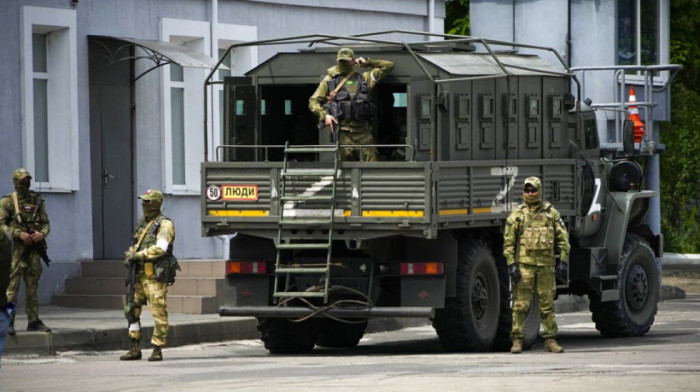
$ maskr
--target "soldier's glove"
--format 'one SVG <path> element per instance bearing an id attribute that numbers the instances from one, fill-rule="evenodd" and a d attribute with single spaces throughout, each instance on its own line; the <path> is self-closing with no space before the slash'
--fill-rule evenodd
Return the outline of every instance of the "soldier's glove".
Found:
<path id="1" fill-rule="evenodd" d="M 126 268 L 130 268 L 132 262 L 137 260 L 139 259 L 135 256 L 135 252 L 129 251 L 128 250 L 125 254 L 124 264 Z"/>
<path id="2" fill-rule="evenodd" d="M 565 283 L 568 281 L 568 273 L 569 269 L 568 266 L 568 262 L 564 262 L 562 261 L 557 265 L 556 270 L 556 274 L 557 280 L 558 280 Z"/>
<path id="3" fill-rule="evenodd" d="M 508 271 L 512 282 L 514 284 L 518 283 L 521 279 L 522 276 L 519 267 L 518 263 L 513 263 L 508 267 Z"/>

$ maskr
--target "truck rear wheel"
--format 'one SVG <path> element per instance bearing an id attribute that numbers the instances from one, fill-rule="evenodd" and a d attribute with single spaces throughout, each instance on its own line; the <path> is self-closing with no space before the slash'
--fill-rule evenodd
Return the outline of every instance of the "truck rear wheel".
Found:
<path id="1" fill-rule="evenodd" d="M 478 352 L 490 350 L 493 346 L 499 323 L 500 297 L 499 278 L 495 260 L 487 244 L 481 241 L 471 241 L 460 239 L 458 243 L 458 258 L 456 282 L 456 298 L 447 298 L 445 307 L 437 310 L 433 321 L 433 325 L 444 348 L 449 351 L 474 351 Z"/>
<path id="2" fill-rule="evenodd" d="M 313 350 L 316 341 L 319 335 L 319 320 L 315 319 L 311 319 L 300 322 L 293 322 L 287 319 L 279 318 L 258 318 L 258 324 L 257 329 L 260 331 L 262 340 L 266 349 L 273 354 L 290 354 L 307 353 Z"/>
<path id="3" fill-rule="evenodd" d="M 321 320 L 321 328 L 316 345 L 323 347 L 332 347 L 336 348 L 341 347 L 356 347 L 363 336 L 367 325 L 367 321 L 359 323 L 346 323 L 330 319 Z"/>
<path id="4" fill-rule="evenodd" d="M 592 313 L 592 318 L 601 334 L 608 337 L 632 337 L 646 335 L 654 321 L 659 297 L 659 273 L 654 253 L 648 244 L 639 236 L 632 234 L 627 234 L 618 268 L 618 289 L 620 293 L 620 299 L 616 301 L 602 302 L 598 296 L 591 296 L 589 307 Z"/>

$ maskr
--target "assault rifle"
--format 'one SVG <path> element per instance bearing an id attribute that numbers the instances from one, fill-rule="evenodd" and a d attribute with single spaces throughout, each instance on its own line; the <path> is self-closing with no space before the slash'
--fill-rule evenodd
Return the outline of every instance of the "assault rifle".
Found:
<path id="1" fill-rule="evenodd" d="M 333 118 L 338 119 L 340 112 L 339 108 L 337 103 L 329 100 L 329 102 L 323 105 L 324 109 L 326 110 L 328 114 L 332 116 Z M 331 140 L 333 143 L 337 143 L 339 139 L 339 124 L 335 124 L 331 121 Z M 319 128 L 325 127 L 325 123 L 321 122 L 319 124 Z"/>
<path id="2" fill-rule="evenodd" d="M 137 263 L 132 261 L 130 264 L 129 274 L 125 282 L 125 286 L 129 287 L 128 295 L 127 293 L 124 309 L 124 313 L 127 320 L 129 324 L 135 323 L 139 320 L 135 313 L 137 305 L 134 299 L 135 287 L 135 279 L 136 275 Z"/>
<path id="3" fill-rule="evenodd" d="M 47 267 L 49 267 L 52 260 L 49 257 L 47 253 L 47 244 L 45 239 L 42 239 L 40 242 L 34 243 L 28 246 L 28 247 L 22 255 L 22 259 L 26 259 L 32 251 L 36 251 L 40 257 Z M 41 208 L 44 202 L 42 198 L 28 221 L 23 223 L 19 220 L 17 220 L 23 227 L 27 233 L 31 235 L 36 232 L 30 226 L 35 223 L 36 219 L 36 215 Z"/>

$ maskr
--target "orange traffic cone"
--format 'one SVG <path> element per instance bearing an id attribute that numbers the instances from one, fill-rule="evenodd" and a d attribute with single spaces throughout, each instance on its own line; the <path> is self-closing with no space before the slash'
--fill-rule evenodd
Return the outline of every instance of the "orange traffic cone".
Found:
<path id="1" fill-rule="evenodd" d="M 634 142 L 639 143 L 641 142 L 645 133 L 645 124 L 641 120 L 639 116 L 638 110 L 636 105 L 631 105 L 637 102 L 636 99 L 634 87 L 630 87 L 629 96 L 629 103 L 631 104 L 629 107 L 629 113 L 627 119 L 633 121 L 634 125 Z"/>

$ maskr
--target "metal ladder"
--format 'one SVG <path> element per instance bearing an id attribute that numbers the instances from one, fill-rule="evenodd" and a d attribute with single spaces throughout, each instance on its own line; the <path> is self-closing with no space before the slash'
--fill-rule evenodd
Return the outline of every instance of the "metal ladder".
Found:
<path id="1" fill-rule="evenodd" d="M 289 146 L 289 142 L 285 144 L 283 164 L 280 176 L 280 200 L 281 210 L 276 245 L 277 249 L 275 267 L 275 275 L 273 296 L 275 300 L 282 300 L 290 298 L 323 298 L 327 304 L 330 282 L 333 230 L 336 201 L 336 188 L 338 176 L 339 156 L 339 146 L 336 141 L 335 145 L 303 146 Z M 311 250 L 313 249 L 326 249 L 326 260 L 325 265 L 306 266 L 297 264 L 282 264 L 282 251 L 289 250 Z M 332 153 L 334 158 L 332 168 L 290 168 L 290 156 L 305 153 Z M 326 202 L 328 207 L 328 215 L 298 218 L 285 216 L 287 203 L 309 202 Z M 308 192 L 297 193 L 288 189 L 287 182 L 296 178 L 318 178 L 317 185 L 322 189 L 330 186 L 330 195 L 307 194 Z M 313 226 L 328 230 L 327 242 L 296 239 L 286 235 L 291 229 L 304 227 Z M 296 275 L 318 276 L 322 284 L 311 290 L 302 291 L 298 289 L 290 292 L 292 278 Z M 280 290 L 280 279 L 283 275 L 286 278 L 284 288 Z"/>

